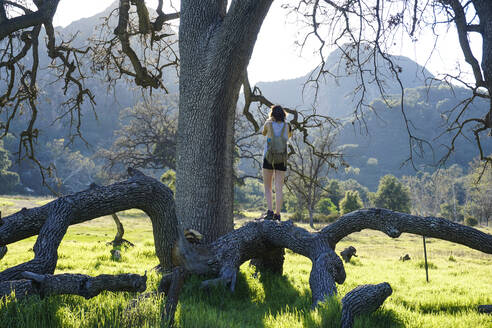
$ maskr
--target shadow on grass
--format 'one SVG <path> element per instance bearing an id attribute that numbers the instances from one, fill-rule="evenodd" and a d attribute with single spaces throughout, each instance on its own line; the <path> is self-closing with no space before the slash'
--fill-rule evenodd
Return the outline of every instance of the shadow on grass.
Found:
<path id="1" fill-rule="evenodd" d="M 217 287 L 207 291 L 200 289 L 200 284 L 203 278 L 193 277 L 186 283 L 181 294 L 176 319 L 179 327 L 280 327 L 340 327 L 341 305 L 338 297 L 333 297 L 322 304 L 315 310 L 311 310 L 311 293 L 308 285 L 301 290 L 295 288 L 286 276 L 279 276 L 272 274 L 263 274 L 256 278 L 252 276 L 253 271 L 248 269 L 240 272 L 237 278 L 236 292 L 232 293 L 225 287 Z M 355 327 L 405 327 L 392 311 L 381 310 L 369 316 L 364 316 L 356 320 Z"/>
<path id="2" fill-rule="evenodd" d="M 0 327 L 5 328 L 16 327 L 62 327 L 63 325 L 61 319 L 57 314 L 60 301 L 58 297 L 51 297 L 44 299 L 40 299 L 37 295 L 20 300 L 13 300 L 4 298 L 0 299 Z"/>

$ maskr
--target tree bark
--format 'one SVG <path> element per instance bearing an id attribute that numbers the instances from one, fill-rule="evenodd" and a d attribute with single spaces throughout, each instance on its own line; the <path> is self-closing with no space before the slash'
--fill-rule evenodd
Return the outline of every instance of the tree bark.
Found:
<path id="1" fill-rule="evenodd" d="M 166 301 L 165 308 L 162 314 L 162 321 L 168 325 L 168 327 L 172 327 L 174 324 L 174 318 L 177 307 L 179 296 L 186 277 L 186 273 L 184 269 L 180 267 L 175 267 L 171 275 L 171 282 L 169 287 L 166 293 L 167 298 Z"/>
<path id="2" fill-rule="evenodd" d="M 342 301 L 342 309 L 341 328 L 352 328 L 355 317 L 362 314 L 368 314 L 377 310 L 392 293 L 392 287 L 386 282 L 376 285 L 363 285 L 357 287 L 345 295 Z"/>
<path id="3" fill-rule="evenodd" d="M 22 272 L 27 271 L 41 274 L 54 273 L 57 261 L 57 249 L 69 225 L 79 223 L 126 209 L 137 208 L 148 214 L 152 222 L 156 253 L 162 267 L 169 269 L 171 265 L 171 251 L 178 234 L 172 191 L 166 186 L 154 179 L 146 176 L 137 170 L 129 169 L 131 177 L 127 180 L 107 186 L 94 188 L 71 195 L 61 197 L 41 207 L 30 209 L 24 209 L 2 219 L 3 224 L 0 228 L 0 245 L 5 245 L 38 234 L 38 238 L 33 248 L 35 256 L 33 260 L 7 269 L 0 273 L 0 281 L 20 279 Z"/>
<path id="4" fill-rule="evenodd" d="M 30 272 L 24 272 L 21 274 L 24 279 L 4 282 L 0 282 L 0 297 L 9 295 L 15 291 L 16 298 L 20 299 L 26 296 L 37 294 L 41 296 L 69 294 L 82 296 L 88 299 L 96 296 L 105 290 L 115 292 L 120 291 L 137 292 L 141 292 L 145 291 L 147 277 L 134 274 L 104 275 L 100 275 L 96 277 L 80 274 L 61 274 L 57 275 L 45 274 L 38 274 Z"/>
<path id="5" fill-rule="evenodd" d="M 123 244 L 128 244 L 128 245 L 133 247 L 135 245 L 134 244 L 127 240 L 123 238 L 124 234 L 124 227 L 116 213 L 112 213 L 111 215 L 114 221 L 117 228 L 117 232 L 113 241 L 106 243 L 109 245 L 117 246 L 121 246 Z"/>
<path id="6" fill-rule="evenodd" d="M 193 228 L 205 235 L 205 241 L 210 242 L 233 229 L 233 127 L 236 105 L 241 84 L 261 25 L 272 1 L 234 0 L 227 11 L 227 1 L 197 0 L 181 0 L 179 37 L 180 65 L 180 78 L 179 85 L 180 93 L 176 169 L 176 198 L 177 216 L 182 229 Z"/>
<path id="7" fill-rule="evenodd" d="M 7 246 L 0 246 L 0 260 L 5 256 L 8 250 Z"/>
<path id="8" fill-rule="evenodd" d="M 398 237 L 404 232 L 412 233 L 445 240 L 468 246 L 492 255 L 492 236 L 475 229 L 452 222 L 442 218 L 430 217 L 421 217 L 384 209 L 363 209 L 344 215 L 334 223 L 326 227 L 318 233 L 311 233 L 302 228 L 294 226 L 290 221 L 281 222 L 265 220 L 251 222 L 238 229 L 219 238 L 215 241 L 207 245 L 192 245 L 183 238 L 178 240 L 180 256 L 183 266 L 191 273 L 217 275 L 217 278 L 202 282 L 204 287 L 221 283 L 229 286 L 233 290 L 238 269 L 241 264 L 250 259 L 258 258 L 274 248 L 289 248 L 294 252 L 305 256 L 312 260 L 313 265 L 309 280 L 312 293 L 312 302 L 313 306 L 338 292 L 335 283 L 343 283 L 346 276 L 342 261 L 334 251 L 336 244 L 343 238 L 351 233 L 365 229 L 379 230 L 394 238 Z"/>
<path id="9" fill-rule="evenodd" d="M 481 313 L 492 313 L 492 305 L 479 305 L 478 307 L 478 311 Z"/>

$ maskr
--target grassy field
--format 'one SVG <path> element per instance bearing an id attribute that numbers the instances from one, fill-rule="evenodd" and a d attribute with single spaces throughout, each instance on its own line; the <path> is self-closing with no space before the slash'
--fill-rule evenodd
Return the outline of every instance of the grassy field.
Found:
<path id="1" fill-rule="evenodd" d="M 424 280 L 422 237 L 405 234 L 397 239 L 391 239 L 379 232 L 365 231 L 348 236 L 338 244 L 337 252 L 350 245 L 356 246 L 359 257 L 346 265 L 347 281 L 339 287 L 339 296 L 330 300 L 314 311 L 310 311 L 311 295 L 308 282 L 311 264 L 308 259 L 288 251 L 282 277 L 267 275 L 255 277 L 253 269 L 246 263 L 242 266 L 235 294 L 221 287 L 208 292 L 199 289 L 201 279 L 195 276 L 187 282 L 181 295 L 176 318 L 178 327 L 338 327 L 341 313 L 340 300 L 348 291 L 361 284 L 387 282 L 391 284 L 393 292 L 381 309 L 369 316 L 356 320 L 356 327 L 492 327 L 492 315 L 477 314 L 477 305 L 492 303 L 492 256 L 452 243 L 430 239 L 427 246 L 430 264 L 429 283 Z M 55 296 L 42 299 L 35 297 L 21 301 L 8 299 L 0 301 L 0 327 L 154 327 L 160 325 L 160 315 L 165 299 L 154 296 L 129 307 L 136 294 L 107 292 L 89 300 L 76 296 Z M 111 247 L 105 244 L 114 238 L 115 228 L 110 216 L 70 227 L 59 249 L 59 258 L 56 273 L 68 272 L 95 275 L 106 273 L 122 273 L 129 272 L 143 274 L 146 270 L 149 275 L 148 291 L 156 291 L 160 276 L 151 270 L 158 263 L 154 253 L 152 230 L 149 219 L 140 211 L 132 210 L 121 214 L 126 233 L 125 238 L 133 242 L 135 247 L 123 249 L 121 261 L 112 261 L 110 253 Z M 0 262 L 0 270 L 33 258 L 32 248 L 36 238 L 30 238 L 8 246 L 8 254 Z M 1 197 L 3 216 L 21 207 L 39 206 L 45 199 Z M 399 262 L 399 257 L 409 253 L 411 261 Z M 242 219 L 235 223 L 240 225 L 249 219 Z M 490 233 L 492 229 L 483 229 Z"/>

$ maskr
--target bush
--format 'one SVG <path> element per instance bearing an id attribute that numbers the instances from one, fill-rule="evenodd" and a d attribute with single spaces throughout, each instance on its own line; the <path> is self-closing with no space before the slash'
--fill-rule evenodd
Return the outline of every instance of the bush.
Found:
<path id="1" fill-rule="evenodd" d="M 339 204 L 340 210 L 340 214 L 342 214 L 343 215 L 361 208 L 363 207 L 363 205 L 359 195 L 358 191 L 354 191 L 348 190 L 350 191 L 346 191 L 345 196 L 340 202 Z"/>
<path id="2" fill-rule="evenodd" d="M 330 198 L 326 197 L 327 198 L 323 198 L 317 203 L 316 208 L 316 209 L 318 212 L 326 215 L 334 213 L 336 214 L 338 212 L 337 209 L 336 205 L 334 204 Z"/>
<path id="3" fill-rule="evenodd" d="M 467 216 L 464 221 L 465 225 L 472 226 L 476 226 L 478 223 L 477 219 L 474 218 L 470 216 Z"/>
<path id="4" fill-rule="evenodd" d="M 338 213 L 325 214 L 319 213 L 313 217 L 313 218 L 315 222 L 320 223 L 331 223 L 335 222 L 338 218 L 339 217 Z"/>
<path id="5" fill-rule="evenodd" d="M 306 217 L 304 213 L 300 211 L 296 211 L 291 215 L 290 219 L 295 222 L 300 222 L 305 221 Z"/>

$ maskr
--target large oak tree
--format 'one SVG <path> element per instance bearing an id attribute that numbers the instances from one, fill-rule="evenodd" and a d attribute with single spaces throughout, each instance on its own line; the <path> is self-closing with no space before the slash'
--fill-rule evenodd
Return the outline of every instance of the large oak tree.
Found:
<path id="1" fill-rule="evenodd" d="M 0 229 L 0 245 L 39 233 L 33 260 L 0 273 L 0 282 L 26 277 L 42 284 L 52 279 L 24 273 L 29 270 L 39 274 L 54 273 L 58 246 L 69 225 L 130 207 L 142 208 L 153 221 L 157 255 L 163 267 L 171 267 L 171 250 L 177 239 L 181 253 L 180 265 L 192 273 L 216 273 L 220 278 L 205 282 L 205 286 L 223 281 L 234 288 L 237 269 L 246 260 L 263 255 L 272 245 L 278 249 L 287 247 L 310 258 L 314 262 L 310 280 L 314 304 L 337 291 L 335 282 L 342 283 L 345 278 L 343 264 L 334 252 L 335 244 L 347 234 L 366 228 L 380 230 L 395 238 L 405 231 L 449 240 L 491 253 L 491 236 L 438 218 L 424 218 L 383 210 L 362 210 L 348 215 L 314 235 L 295 227 L 290 223 L 254 222 L 232 233 L 234 116 L 240 89 L 243 84 L 246 103 L 244 113 L 256 129 L 260 126 L 248 109 L 251 103 L 269 104 L 268 99 L 248 84 L 246 70 L 262 23 L 273 0 L 182 0 L 179 13 L 163 13 L 163 0 L 158 1 L 157 15 L 151 19 L 144 0 L 120 0 L 112 36 L 92 47 L 78 49 L 56 38 L 52 22 L 60 0 L 42 0 L 24 1 L 0 0 L 0 64 L 2 83 L 0 103 L 2 113 L 7 119 L 0 127 L 5 135 L 14 120 L 27 108 L 31 118 L 20 136 L 22 148 L 29 159 L 36 161 L 34 142 L 38 134 L 36 120 L 40 113 L 37 107 L 40 34 L 43 28 L 46 34 L 48 54 L 67 95 L 67 111 L 72 115 L 76 133 L 80 133 L 80 107 L 83 101 L 95 101 L 92 93 L 82 82 L 86 71 L 78 67 L 80 57 L 96 49 L 105 50 L 96 54 L 95 70 L 114 69 L 121 75 L 128 75 L 141 87 L 167 90 L 162 82 L 163 70 L 179 63 L 179 112 L 176 159 L 176 206 L 169 190 L 131 170 L 132 177 L 127 181 L 107 187 L 94 187 L 88 191 L 65 197 L 37 209 L 22 211 L 4 219 Z M 317 84 L 322 76 L 330 73 L 324 65 L 325 45 L 334 44 L 342 48 L 348 68 L 360 75 L 360 99 L 356 114 L 367 105 L 366 85 L 374 82 L 387 100 L 380 67 L 387 67 L 400 86 L 402 98 L 405 91 L 398 76 L 399 68 L 392 60 L 386 45 L 399 30 L 411 36 L 445 17 L 456 28 L 465 59 L 473 71 L 472 97 L 491 98 L 492 84 L 492 2 L 485 0 L 424 0 L 402 1 L 368 0 L 309 0 L 292 2 L 292 9 L 306 19 L 312 29 L 306 37 L 314 37 L 320 44 L 320 64 L 310 82 Z M 448 128 L 459 136 L 471 124 L 481 160 L 491 163 L 492 158 L 483 152 L 482 142 L 492 125 L 492 107 L 481 117 L 465 118 L 466 101 Z M 208 244 L 197 246 L 188 245 L 178 228 L 178 221 L 182 228 L 193 228 L 203 233 Z M 179 17 L 179 56 L 174 50 L 164 27 L 166 22 Z M 481 66 L 473 55 L 468 40 L 468 33 L 480 33 L 483 47 Z M 292 126 L 308 141 L 307 119 L 293 110 Z M 402 106 L 402 114 L 407 123 L 411 155 L 422 141 L 414 136 Z M 146 53 L 154 49 L 159 54 L 170 54 L 168 63 L 149 60 Z M 118 291 L 127 288 L 127 277 L 121 277 Z M 179 289 L 175 278 L 167 290 Z M 388 294 L 387 288 L 382 288 L 383 301 Z M 86 296 L 96 293 L 87 287 Z M 133 285 L 140 291 L 141 280 Z M 139 41 L 144 50 L 134 48 Z M 373 66 L 368 72 L 367 62 Z"/>

